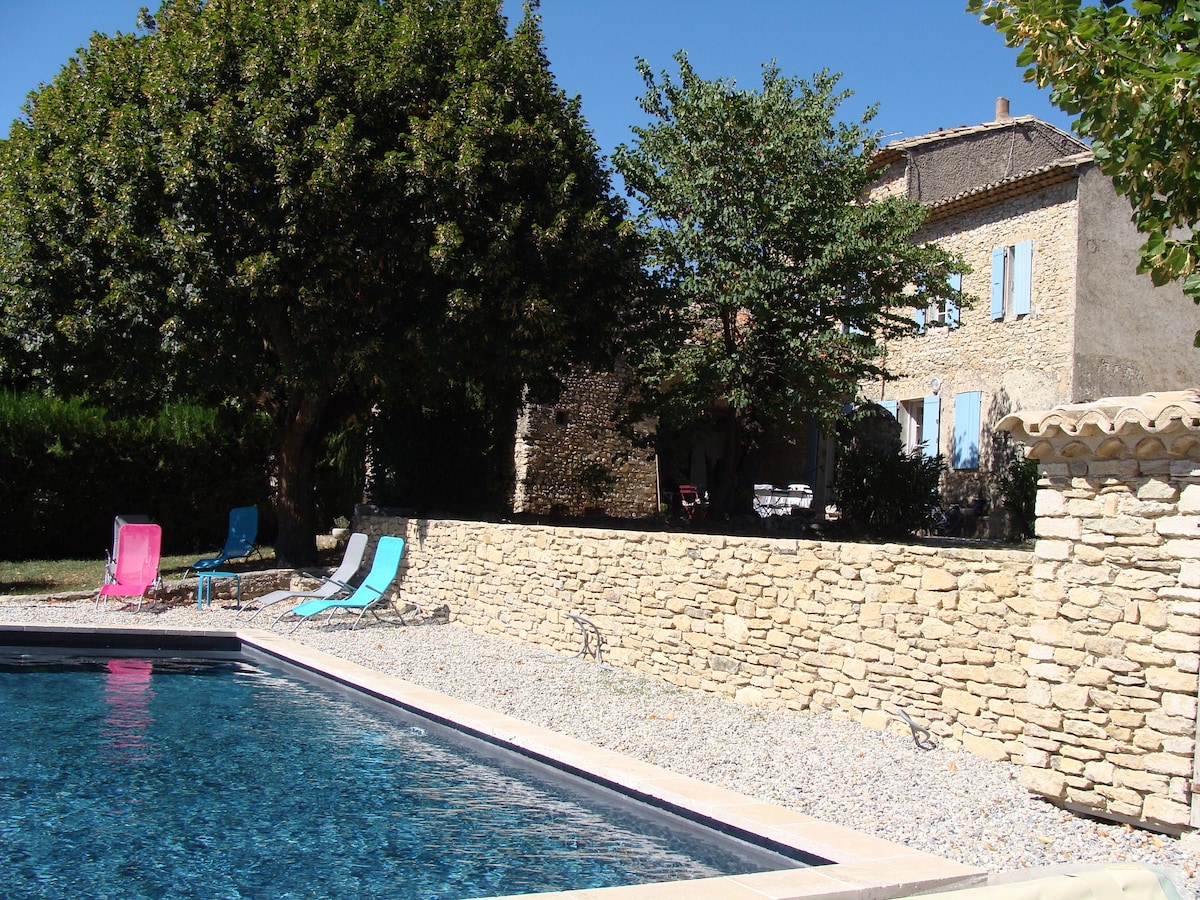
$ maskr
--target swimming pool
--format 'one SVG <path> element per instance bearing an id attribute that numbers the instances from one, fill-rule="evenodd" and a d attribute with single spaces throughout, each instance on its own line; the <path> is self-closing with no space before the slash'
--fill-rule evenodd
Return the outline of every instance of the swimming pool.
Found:
<path id="1" fill-rule="evenodd" d="M 677 880 L 778 869 L 796 862 L 614 797 L 405 713 L 372 709 L 266 666 L 235 661 L 27 655 L 0 659 L 0 702 L 8 727 L 0 739 L 0 845 L 6 848 L 5 890 L 10 897 L 251 897 L 460 898 Z"/>
<path id="2" fill-rule="evenodd" d="M 728 896 L 734 886 L 797 896 L 892 896 L 976 879 L 976 871 L 753 801 L 374 673 L 267 634 L 180 632 L 170 637 L 150 629 L 101 629 L 93 634 L 0 626 L 0 645 L 97 643 L 126 654 L 145 644 L 173 653 L 172 641 L 205 646 L 218 662 L 173 664 L 203 669 L 190 674 L 205 681 L 228 676 L 249 697 L 263 681 L 285 685 L 284 698 L 270 703 L 321 712 L 321 721 L 274 732 L 261 721 L 261 701 L 214 707 L 187 687 L 175 702 L 188 703 L 190 724 L 167 755 L 185 764 L 173 785 L 152 790 L 125 789 L 130 802 L 66 815 L 54 822 L 59 857 L 81 860 L 63 877 L 79 877 L 102 857 L 112 857 L 124 879 L 114 896 L 164 896 L 472 896 L 632 883 L 597 879 L 594 862 L 607 854 L 624 863 L 662 855 L 639 880 L 703 879 L 688 884 L 692 896 Z M 164 744 L 143 740 L 141 731 L 180 681 L 168 663 L 153 661 L 148 682 L 145 661 L 134 658 L 102 663 L 90 673 L 105 713 L 83 727 L 59 728 L 78 735 L 71 757 L 98 746 L 106 755 L 83 771 L 84 785 L 111 777 L 110 769 L 154 769 Z M 530 880 L 545 863 L 525 864 L 528 849 L 512 842 L 485 852 L 461 835 L 461 825 L 484 817 L 475 787 L 455 799 L 444 796 L 444 774 L 395 775 L 387 761 L 413 758 L 480 771 L 483 785 L 507 798 L 524 793 L 533 802 L 524 812 L 500 812 L 500 830 L 511 834 L 514 820 L 531 827 L 565 866 L 563 880 L 549 885 Z M 374 798 L 394 795 L 401 781 L 412 781 L 416 794 L 441 803 L 438 830 L 467 852 L 420 852 L 436 842 L 408 833 L 409 815 L 383 808 Z M 757 844 L 755 863 L 728 868 L 726 854 L 739 855 L 748 843 L 739 839 L 717 851 L 720 861 L 694 859 L 695 821 Z M 421 870 L 445 875 L 447 883 L 402 895 L 394 871 L 375 894 L 369 885 L 372 873 L 415 856 Z M 387 705 L 384 720 L 339 694 L 316 689 L 276 668 L 291 666 L 323 674 Z M 355 748 L 314 749 L 308 741 L 315 730 L 348 731 L 366 739 Z M 80 784 L 42 769 L 51 785 L 17 785 L 25 796 L 79 792 Z M 237 732 L 257 733 L 259 748 L 236 751 L 207 726 L 217 721 Z M 279 775 L 275 790 L 293 808 L 268 813 L 258 775 Z M 171 804 L 197 808 L 196 819 L 174 829 L 156 825 Z M 237 856 L 229 843 L 240 832 L 269 853 L 257 862 Z M 804 857 L 822 856 L 834 864 L 798 870 L 761 847 Z M 40 884 L 50 877 L 22 845 L 21 876 Z M 622 832 L 635 819 L 649 832 L 630 828 L 620 843 L 601 848 L 577 840 Z M 348 787 L 340 773 L 357 770 L 368 773 L 367 787 Z M 460 756 L 463 732 L 483 738 L 487 745 Z M 52 880 L 47 896 L 111 894 L 62 888 Z M 672 813 L 667 819 L 627 803 L 627 795 Z M 238 801 L 233 811 L 217 809 L 212 798 L 232 793 Z M 187 892 L 200 876 L 216 873 L 216 886 Z M 152 814 L 129 822 L 120 812 L 131 805 Z M 113 827 L 107 843 L 96 838 L 97 821 Z M 583 774 L 584 787 L 568 785 L 561 772 Z M 523 780 L 531 769 L 541 770 L 533 784 Z M 335 829 L 343 817 L 351 821 L 347 832 Z M 308 798 L 292 788 L 319 788 Z M 419 720 L 396 709 L 423 712 Z"/>

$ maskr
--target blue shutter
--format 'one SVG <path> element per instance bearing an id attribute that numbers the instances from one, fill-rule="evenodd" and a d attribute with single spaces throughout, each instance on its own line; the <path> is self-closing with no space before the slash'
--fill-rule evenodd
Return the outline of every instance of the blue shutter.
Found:
<path id="1" fill-rule="evenodd" d="M 1013 310 L 1015 315 L 1025 315 L 1030 312 L 1031 304 L 1032 270 L 1032 241 L 1026 241 L 1015 245 L 1014 251 L 1013 284 Z"/>
<path id="2" fill-rule="evenodd" d="M 994 248 L 992 253 L 991 274 L 991 316 L 993 320 L 1003 319 L 1004 315 L 1005 258 L 1006 254 L 1005 247 Z"/>
<path id="3" fill-rule="evenodd" d="M 915 311 L 914 316 L 915 329 L 918 334 L 924 333 L 926 325 L 926 316 L 927 312 L 926 308 L 921 308 Z"/>
<path id="4" fill-rule="evenodd" d="M 953 460 L 954 469 L 975 469 L 979 468 L 980 444 L 980 414 L 982 393 L 977 391 L 957 394 L 955 398 Z"/>
<path id="5" fill-rule="evenodd" d="M 956 273 L 949 276 L 948 283 L 952 296 L 946 300 L 946 309 L 945 324 L 952 329 L 960 326 L 960 311 L 958 299 L 961 293 L 962 275 Z"/>
<path id="6" fill-rule="evenodd" d="M 938 451 L 940 418 L 940 398 L 935 395 L 923 397 L 922 420 L 921 424 L 922 446 L 923 455 L 927 457 L 937 456 Z"/>
<path id="7" fill-rule="evenodd" d="M 881 400 L 878 405 L 888 411 L 894 418 L 898 418 L 898 401 L 894 400 Z"/>

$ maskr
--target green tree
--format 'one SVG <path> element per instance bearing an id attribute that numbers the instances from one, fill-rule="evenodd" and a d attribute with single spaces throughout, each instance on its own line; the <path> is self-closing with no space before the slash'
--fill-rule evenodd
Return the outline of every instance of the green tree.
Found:
<path id="1" fill-rule="evenodd" d="M 864 203 L 876 176 L 870 163 L 879 135 L 866 130 L 873 110 L 858 124 L 835 124 L 836 111 L 849 92 L 837 92 L 838 76 L 823 71 L 810 81 L 783 77 L 774 65 L 764 66 L 761 91 L 738 90 L 732 82 L 702 80 L 680 52 L 678 82 L 665 72 L 660 83 L 643 60 L 638 63 L 648 91 L 640 101 L 652 124 L 634 129 L 634 144 L 617 148 L 613 159 L 639 209 L 638 223 L 647 240 L 658 294 L 634 320 L 627 347 L 644 395 L 661 411 L 663 428 L 716 425 L 723 431 L 723 467 L 709 489 L 714 510 L 729 511 L 746 454 L 766 427 L 792 425 L 811 415 L 832 423 L 864 378 L 884 374 L 879 338 L 912 331 L 912 310 L 947 294 L 948 273 L 964 269 L 936 245 L 919 246 L 910 240 L 927 215 L 919 203 L 898 197 Z"/>
<path id="2" fill-rule="evenodd" d="M 1135 226 L 1148 237 L 1141 249 L 1140 272 L 1149 273 L 1157 286 L 1182 277 L 1182 290 L 1200 304 L 1200 236 L 1193 232 L 1200 215 L 1200 5 L 1192 0 L 1132 0 L 1132 12 L 1113 0 L 1084 5 L 1078 0 L 969 0 L 966 9 L 1003 34 L 1008 46 L 1021 48 L 1017 59 L 1026 80 L 1051 89 L 1050 100 L 1066 112 L 1080 117 L 1072 123 L 1078 135 L 1092 139 L 1097 164 L 1133 206 Z"/>
<path id="3" fill-rule="evenodd" d="M 605 354 L 615 317 L 640 270 L 636 247 L 577 105 L 555 88 L 532 4 L 510 37 L 498 0 L 432 0 L 420 3 L 367 0 L 167 0 L 136 35 L 98 36 L 51 83 L 34 95 L 0 149 L 0 297 L 7 382 L 132 405 L 180 396 L 260 407 L 271 414 L 278 432 L 277 556 L 294 564 L 315 558 L 314 478 L 322 439 L 388 397 L 469 395 L 480 408 L 517 412 L 523 385 L 547 385 L 567 360 Z"/>

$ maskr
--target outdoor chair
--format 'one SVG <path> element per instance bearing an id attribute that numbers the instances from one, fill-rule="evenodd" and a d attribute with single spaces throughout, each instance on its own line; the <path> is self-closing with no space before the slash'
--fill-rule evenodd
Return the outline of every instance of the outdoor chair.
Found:
<path id="1" fill-rule="evenodd" d="M 135 514 L 127 514 L 114 517 L 112 545 L 110 550 L 106 551 L 105 584 L 112 583 L 115 579 L 115 572 L 118 553 L 119 533 L 121 528 L 127 524 L 145 524 L 150 523 L 150 519 L 147 515 Z"/>
<path id="2" fill-rule="evenodd" d="M 397 577 L 400 563 L 405 547 L 405 540 L 399 537 L 385 536 L 380 538 L 370 570 L 360 586 L 350 595 L 342 599 L 329 598 L 308 600 L 282 613 L 272 624 L 277 624 L 286 616 L 294 616 L 298 619 L 292 631 L 296 630 L 302 622 L 325 611 L 329 611 L 328 624 L 338 610 L 358 610 L 358 615 L 351 627 L 352 631 L 368 610 L 379 622 L 384 622 L 374 607 L 385 602 L 386 595 Z M 406 624 L 402 615 L 398 614 L 401 624 Z"/>
<path id="3" fill-rule="evenodd" d="M 324 580 L 316 589 L 307 592 L 282 589 L 265 594 L 252 600 L 257 604 L 249 621 L 251 621 L 267 607 L 290 598 L 313 600 L 329 599 L 343 593 L 349 593 L 355 588 L 349 583 L 357 573 L 362 563 L 368 540 L 367 534 L 355 532 L 348 539 L 341 564 L 330 576 L 321 576 Z"/>
<path id="4" fill-rule="evenodd" d="M 708 503 L 703 499 L 698 487 L 694 485 L 679 485 L 679 493 L 681 504 L 685 514 L 689 520 L 704 519 L 707 511 Z"/>
<path id="5" fill-rule="evenodd" d="M 156 598 L 160 583 L 159 567 L 161 555 L 161 527 L 156 524 L 135 523 L 121 526 L 118 534 L 116 557 L 111 581 L 107 582 L 99 589 L 95 604 L 98 609 L 101 600 L 107 601 L 109 597 L 136 598 L 138 611 L 147 592 L 153 588 Z"/>
<path id="6" fill-rule="evenodd" d="M 258 511 L 256 506 L 233 508 L 229 515 L 229 525 L 228 534 L 224 545 L 217 556 L 201 559 L 189 566 L 189 571 L 198 572 L 212 570 L 231 560 L 247 557 L 255 553 L 261 554 L 257 545 Z"/>

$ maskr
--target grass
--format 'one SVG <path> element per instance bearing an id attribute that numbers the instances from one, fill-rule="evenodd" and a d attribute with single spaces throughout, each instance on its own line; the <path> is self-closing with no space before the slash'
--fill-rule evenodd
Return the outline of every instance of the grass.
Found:
<path id="1" fill-rule="evenodd" d="M 102 560 L 32 560 L 28 561 L 0 561 L 0 595 L 29 595 L 98 590 L 103 582 L 105 565 Z M 183 578 L 189 565 L 198 559 L 199 555 L 194 553 L 184 556 L 168 556 L 161 559 L 160 572 L 164 579 Z M 221 568 L 235 571 L 250 571 L 273 567 L 274 563 L 273 548 L 263 547 L 261 560 L 256 557 L 244 562 L 235 562 Z"/>

